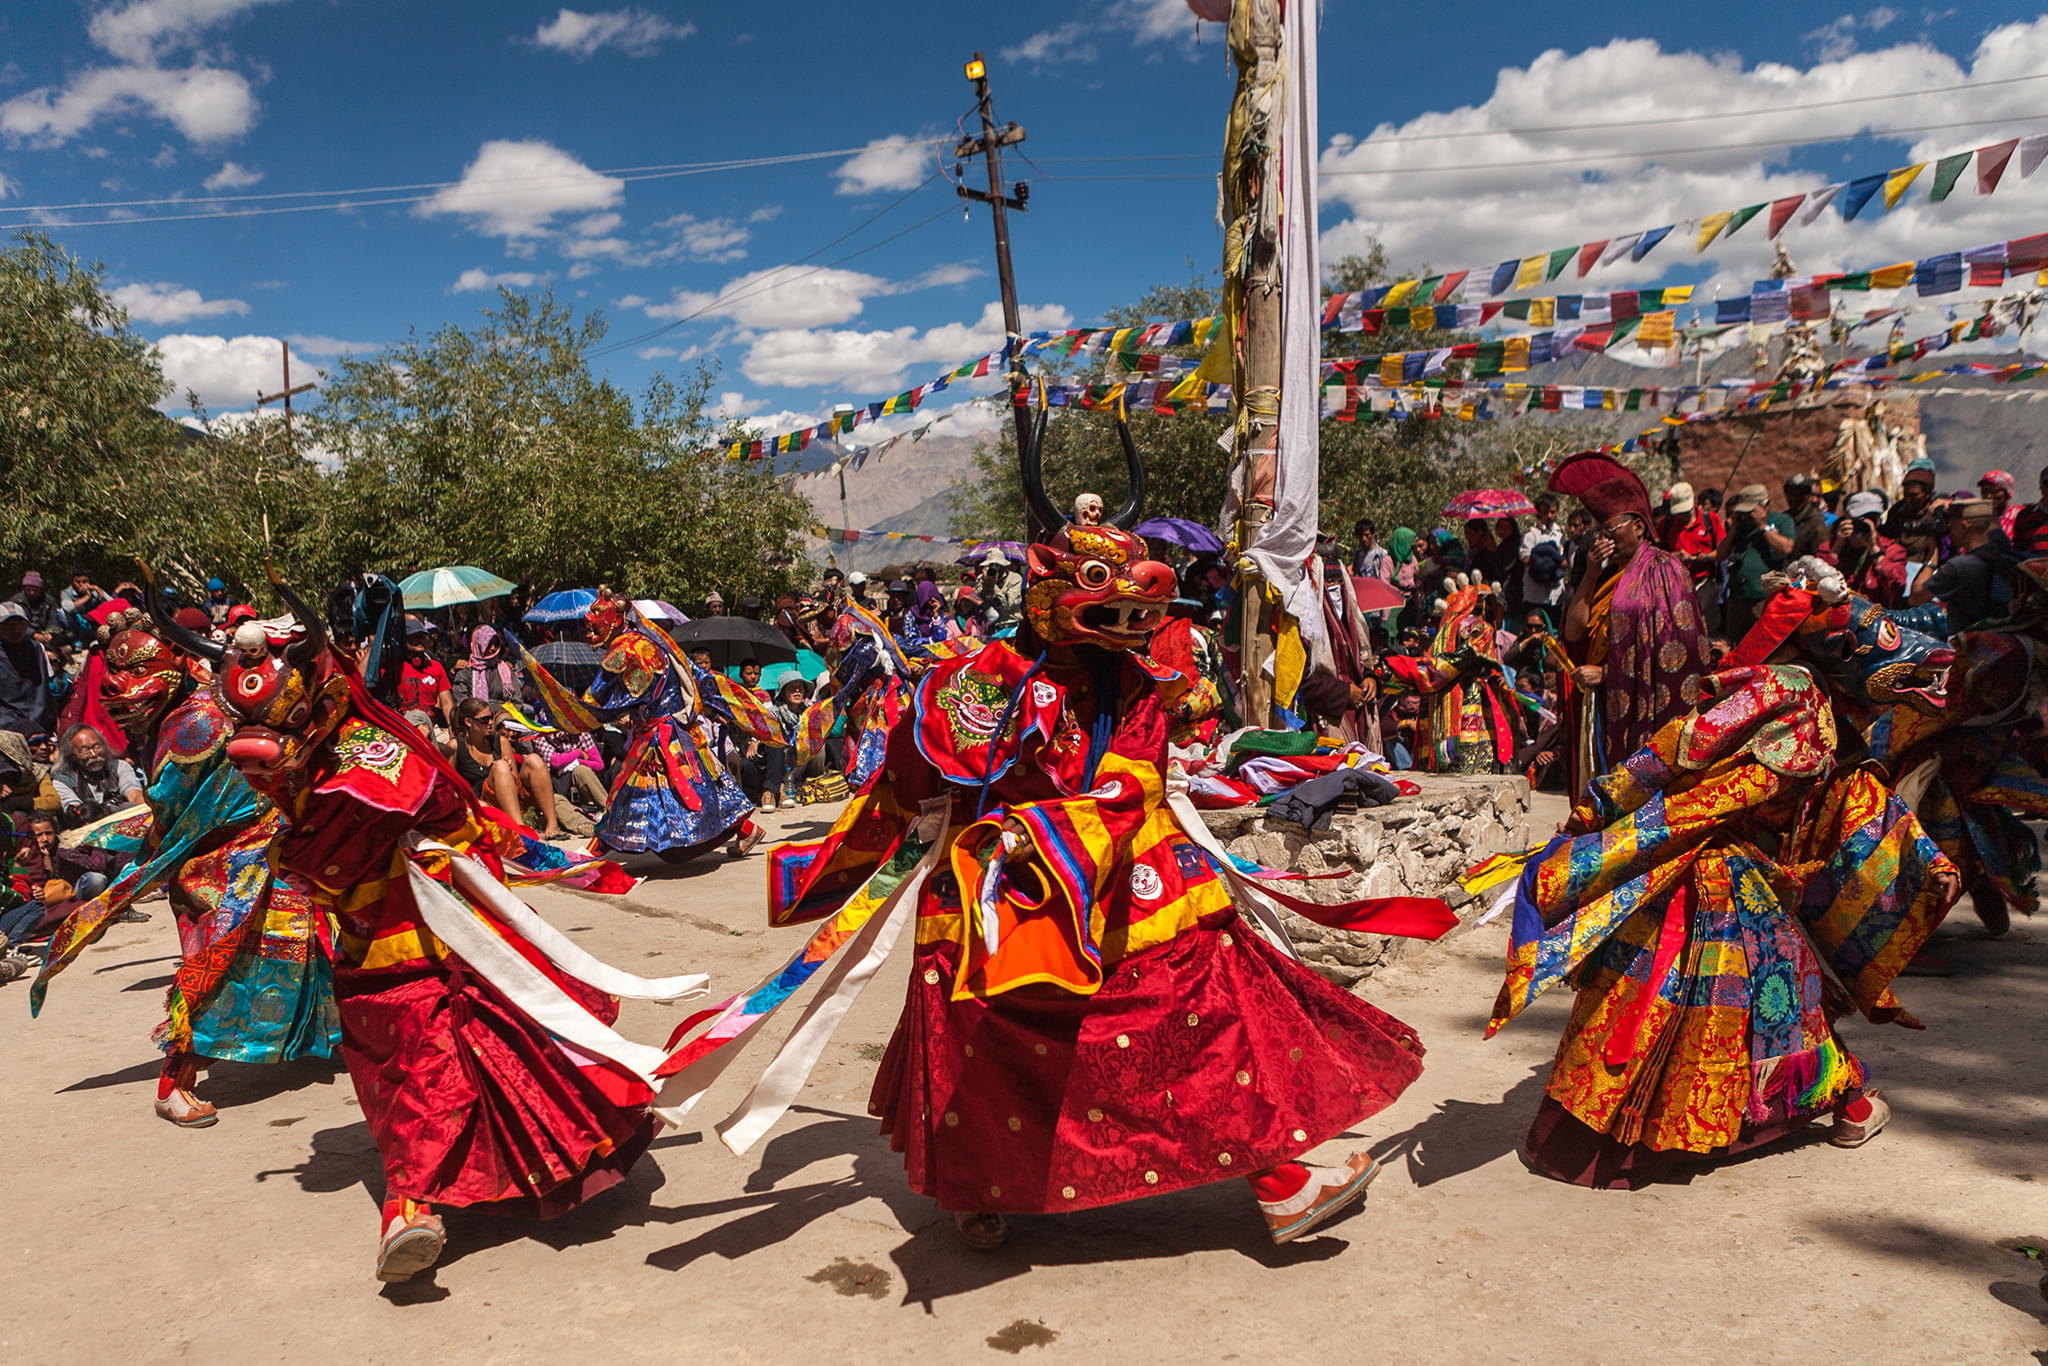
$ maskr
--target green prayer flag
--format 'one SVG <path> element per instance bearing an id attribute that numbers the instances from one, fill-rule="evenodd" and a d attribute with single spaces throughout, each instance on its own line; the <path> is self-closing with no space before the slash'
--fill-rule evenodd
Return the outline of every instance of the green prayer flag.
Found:
<path id="1" fill-rule="evenodd" d="M 1940 159 L 1937 163 L 1929 202 L 1938 203 L 1945 200 L 1963 171 L 1967 166 L 1974 152 L 1964 152 Z"/>
<path id="2" fill-rule="evenodd" d="M 1721 236 L 1725 238 L 1732 235 L 1765 207 L 1765 203 L 1759 203 L 1734 211 Z"/>
<path id="3" fill-rule="evenodd" d="M 1521 321 L 1527 321 L 1529 316 L 1531 300 L 1525 298 L 1508 301 L 1502 310 L 1504 316 Z"/>
<path id="4" fill-rule="evenodd" d="M 1503 373 L 1503 362 L 1506 342 L 1499 340 L 1494 340 L 1480 343 L 1473 364 L 1473 376 L 1477 378 L 1493 377 Z"/>
<path id="5" fill-rule="evenodd" d="M 1615 324 L 1607 344 L 1609 348 L 1618 345 L 1638 329 L 1643 317 L 1639 314 Z"/>
<path id="6" fill-rule="evenodd" d="M 1832 279 L 1827 282 L 1829 290 L 1869 291 L 1871 287 L 1871 271 L 1862 271 Z"/>
<path id="7" fill-rule="evenodd" d="M 1623 404 L 1622 410 L 1626 412 L 1635 412 L 1639 410 L 1643 390 L 1639 388 L 1631 388 L 1628 392 Z"/>
<path id="8" fill-rule="evenodd" d="M 1558 249 L 1550 253 L 1545 277 L 1545 281 L 1556 280 L 1568 264 L 1575 260 L 1580 249 L 1578 245 Z"/>
<path id="9" fill-rule="evenodd" d="M 1663 289 L 1646 289 L 1638 291 L 1638 308 L 1640 313 L 1659 311 L 1663 308 Z"/>

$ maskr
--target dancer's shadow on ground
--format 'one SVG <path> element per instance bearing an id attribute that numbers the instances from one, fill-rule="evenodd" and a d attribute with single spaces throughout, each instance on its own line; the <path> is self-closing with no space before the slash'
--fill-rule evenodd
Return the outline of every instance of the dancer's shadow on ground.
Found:
<path id="1" fill-rule="evenodd" d="M 1373 1143 L 1371 1153 L 1384 1163 L 1403 1162 L 1414 1184 L 1422 1188 L 1471 1172 L 1501 1157 L 1516 1153 L 1541 1103 L 1548 1071 L 1548 1063 L 1536 1067 L 1494 1103 L 1447 1098 L 1434 1113 L 1402 1132 Z"/>
<path id="2" fill-rule="evenodd" d="M 738 1260 L 788 1240 L 809 1225 L 867 1199 L 879 1199 L 910 1238 L 889 1254 L 904 1283 L 902 1303 L 932 1308 L 938 1299 L 969 1293 L 1028 1273 L 1036 1266 L 1079 1265 L 1179 1257 L 1191 1252 L 1229 1250 L 1269 1267 L 1326 1260 L 1345 1250 L 1341 1221 L 1329 1233 L 1284 1246 L 1273 1245 L 1248 1189 L 1235 1180 L 1128 1204 L 1064 1215 L 1012 1217 L 1009 1241 L 994 1253 L 968 1252 L 958 1240 L 950 1216 L 906 1187 L 902 1165 L 870 1118 L 795 1106 L 796 1112 L 827 1116 L 829 1122 L 811 1124 L 770 1139 L 743 1196 L 655 1212 L 657 1218 L 681 1221 L 732 1215 L 699 1235 L 649 1255 L 649 1265 L 679 1272 L 706 1255 Z M 810 1165 L 852 1153 L 854 1172 L 842 1178 L 784 1187 L 783 1182 Z M 881 1277 L 879 1291 L 889 1278 L 877 1268 L 847 1267 Z"/>

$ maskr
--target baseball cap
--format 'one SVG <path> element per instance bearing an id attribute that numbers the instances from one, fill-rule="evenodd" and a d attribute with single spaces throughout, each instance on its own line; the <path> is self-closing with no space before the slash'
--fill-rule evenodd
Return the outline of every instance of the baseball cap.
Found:
<path id="1" fill-rule="evenodd" d="M 207 579 L 206 587 L 209 592 L 213 592 L 224 591 L 226 587 L 224 581 L 217 577 Z"/>
<path id="2" fill-rule="evenodd" d="M 430 633 L 433 629 L 431 624 L 417 617 L 407 616 L 406 621 L 406 636 L 409 638 Z"/>
<path id="3" fill-rule="evenodd" d="M 854 571 L 847 575 L 846 581 L 850 586 L 863 586 L 869 581 L 867 575 L 860 571 Z"/>
<path id="4" fill-rule="evenodd" d="M 27 612 L 21 604 L 10 601 L 0 602 L 0 622 L 11 620 L 27 620 Z"/>
<path id="5" fill-rule="evenodd" d="M 1870 490 L 1864 490 L 1850 494 L 1844 502 L 1843 510 L 1845 514 L 1853 518 L 1881 515 L 1887 506 L 1882 493 Z"/>
<path id="6" fill-rule="evenodd" d="M 1696 505 L 1696 496 L 1694 488 L 1689 482 L 1680 481 L 1673 484 L 1668 491 L 1670 510 L 1673 514 L 1683 514 L 1694 510 Z"/>
<path id="7" fill-rule="evenodd" d="M 1993 469 L 1985 473 L 1977 482 L 1980 489 L 1987 485 L 1992 485 L 2002 489 L 2009 494 L 2015 489 L 2015 482 L 2011 473 L 1998 469 Z"/>
<path id="8" fill-rule="evenodd" d="M 1916 475 L 1923 476 L 1926 483 L 1931 487 L 1935 482 L 1935 465 L 1929 457 L 1921 456 L 1908 463 L 1903 474 L 1903 481 L 1912 481 Z"/>
<path id="9" fill-rule="evenodd" d="M 29 570 L 23 574 L 21 581 L 23 587 L 43 588 L 45 583 L 43 577 L 38 571 Z"/>
<path id="10" fill-rule="evenodd" d="M 1743 487 L 1732 501 L 1728 503 L 1726 510 L 1730 512 L 1746 512 L 1762 506 L 1768 502 L 1768 490 L 1760 484 L 1752 484 Z"/>

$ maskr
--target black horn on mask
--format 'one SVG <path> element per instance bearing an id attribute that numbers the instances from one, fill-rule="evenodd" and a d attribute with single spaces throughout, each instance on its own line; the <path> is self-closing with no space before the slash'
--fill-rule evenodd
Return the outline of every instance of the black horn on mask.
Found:
<path id="1" fill-rule="evenodd" d="M 1143 467 L 1127 422 L 1120 412 L 1116 426 L 1126 457 L 1129 485 L 1129 494 L 1126 504 L 1116 513 L 1106 519 L 1110 524 L 1127 531 L 1132 529 L 1142 517 L 1146 491 Z"/>
<path id="2" fill-rule="evenodd" d="M 323 621 L 292 589 L 267 558 L 264 566 L 268 578 L 287 608 L 304 630 L 304 634 L 286 649 L 286 658 L 296 665 L 309 665 L 327 648 L 328 634 Z"/>
<path id="3" fill-rule="evenodd" d="M 1062 515 L 1047 494 L 1043 484 L 1041 459 L 1043 442 L 1049 413 L 1041 412 L 1034 414 L 1027 408 L 1021 408 L 1019 457 L 1020 473 L 1027 506 L 1038 528 L 1038 535 L 1049 536 L 1065 525 L 1067 519 Z"/>
<path id="4" fill-rule="evenodd" d="M 226 647 L 194 632 L 177 622 L 164 605 L 163 596 L 148 564 L 138 558 L 136 562 L 144 582 L 147 612 L 160 635 L 174 647 L 190 655 L 218 664 L 225 657 Z"/>

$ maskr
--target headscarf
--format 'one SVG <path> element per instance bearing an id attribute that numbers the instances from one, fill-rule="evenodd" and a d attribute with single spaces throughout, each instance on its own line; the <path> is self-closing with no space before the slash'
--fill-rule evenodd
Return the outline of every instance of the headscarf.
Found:
<path id="1" fill-rule="evenodd" d="M 1418 536 L 1417 532 L 1405 526 L 1401 526 L 1394 529 L 1386 539 L 1385 544 L 1395 566 L 1406 563 L 1413 555 Z"/>
<path id="2" fill-rule="evenodd" d="M 471 696 L 487 700 L 493 699 L 492 684 L 494 676 L 499 689 L 496 695 L 499 699 L 515 699 L 518 695 L 510 662 L 504 656 L 498 641 L 498 632 L 489 624 L 480 624 L 473 630 L 470 641 Z"/>

